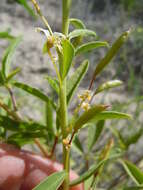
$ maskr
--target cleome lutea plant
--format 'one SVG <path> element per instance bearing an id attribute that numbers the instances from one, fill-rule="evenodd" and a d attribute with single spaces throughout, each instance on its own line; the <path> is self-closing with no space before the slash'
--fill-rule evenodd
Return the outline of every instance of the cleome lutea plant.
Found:
<path id="1" fill-rule="evenodd" d="M 74 18 L 69 18 L 69 13 L 71 4 L 71 0 L 62 0 L 62 33 L 53 32 L 47 20 L 43 15 L 38 4 L 35 0 L 31 0 L 35 8 L 37 13 L 45 25 L 46 29 L 38 28 L 36 30 L 46 35 L 46 41 L 43 47 L 43 52 L 49 56 L 55 72 L 56 78 L 49 76 L 45 76 L 52 89 L 56 94 L 58 98 L 55 101 L 54 98 L 48 96 L 40 90 L 28 85 L 14 80 L 15 75 L 21 70 L 18 67 L 16 70 L 10 71 L 10 64 L 12 56 L 19 43 L 21 42 L 22 37 L 14 37 L 8 31 L 0 33 L 0 38 L 7 38 L 10 40 L 10 44 L 3 57 L 2 66 L 0 73 L 0 85 L 5 88 L 9 94 L 12 107 L 13 108 L 0 99 L 0 106 L 5 112 L 1 112 L 0 117 L 1 141 L 16 145 L 19 147 L 30 142 L 34 142 L 40 149 L 44 156 L 50 159 L 54 159 L 55 149 L 57 144 L 61 144 L 63 148 L 62 157 L 63 155 L 63 171 L 57 172 L 48 177 L 33 189 L 38 190 L 43 190 L 48 189 L 55 190 L 60 188 L 66 190 L 72 189 L 79 184 L 84 184 L 84 189 L 87 190 L 96 188 L 105 163 L 110 160 L 115 160 L 119 158 L 123 155 L 123 152 L 116 152 L 114 149 L 114 143 L 113 139 L 110 139 L 102 150 L 98 152 L 96 162 L 94 157 L 94 164 L 90 168 L 88 160 L 86 157 L 86 166 L 87 170 L 82 175 L 71 181 L 70 178 L 70 164 L 71 156 L 70 152 L 73 145 L 84 154 L 83 147 L 79 140 L 77 135 L 83 127 L 91 128 L 88 139 L 89 139 L 88 153 L 90 152 L 100 135 L 106 120 L 111 119 L 132 119 L 129 114 L 119 112 L 111 110 L 109 105 L 97 104 L 94 100 L 97 94 L 105 90 L 119 86 L 123 83 L 118 80 L 107 81 L 94 89 L 94 83 L 97 77 L 110 62 L 127 39 L 131 31 L 130 29 L 126 31 L 109 47 L 108 42 L 96 41 L 97 36 L 95 32 L 86 28 L 84 24 L 81 20 Z M 14 87 L 21 89 L 38 98 L 46 104 L 46 125 L 34 121 L 29 118 L 23 119 L 19 112 L 15 97 L 13 91 Z M 77 95 L 79 100 L 79 102 L 71 112 L 69 112 L 69 107 L 72 101 L 72 99 L 80 83 L 84 77 L 89 67 L 89 60 L 84 60 L 78 67 L 74 68 L 77 56 L 100 47 L 107 47 L 108 49 L 107 53 L 96 66 L 88 86 L 82 93 Z M 141 188 L 140 183 L 142 173 L 131 163 L 120 159 L 120 163 L 124 166 L 125 169 L 136 183 L 139 188 Z M 84 38 L 89 36 L 92 36 L 95 40 L 90 42 L 84 43 Z M 93 124 L 96 124 L 96 132 L 94 138 L 90 138 L 92 135 Z M 75 69 L 74 73 L 70 76 L 70 71 L 71 67 Z M 69 33 L 69 25 L 73 26 L 74 30 Z M 46 144 L 49 148 L 48 151 L 45 147 Z M 11 130 L 14 133 L 6 133 Z M 57 117 L 52 117 L 54 113 Z M 53 49 L 55 50 L 53 55 Z"/>

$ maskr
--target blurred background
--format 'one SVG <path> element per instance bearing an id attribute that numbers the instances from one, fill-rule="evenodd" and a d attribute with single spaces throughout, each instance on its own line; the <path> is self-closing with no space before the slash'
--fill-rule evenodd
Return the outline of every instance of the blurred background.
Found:
<path id="1" fill-rule="evenodd" d="M 120 34 L 130 28 L 134 29 L 129 39 L 109 66 L 97 80 L 95 86 L 103 82 L 113 79 L 119 79 L 125 82 L 123 86 L 102 94 L 95 101 L 100 102 L 104 102 L 107 104 L 112 104 L 112 109 L 127 112 L 132 114 L 134 118 L 132 121 L 113 121 L 106 124 L 106 128 L 103 133 L 101 139 L 98 140 L 98 146 L 94 147 L 97 151 L 107 138 L 113 135 L 119 137 L 116 143 L 118 144 L 122 144 L 123 148 L 127 150 L 127 155 L 134 163 L 142 161 L 143 155 L 143 0 L 73 0 L 72 4 L 71 17 L 81 19 L 89 29 L 95 30 L 99 40 L 106 41 L 111 45 Z M 22 68 L 22 70 L 18 77 L 20 81 L 31 84 L 47 92 L 50 92 L 47 82 L 43 79 L 45 74 L 53 74 L 51 65 L 49 62 L 48 56 L 42 55 L 42 49 L 45 39 L 45 38 L 38 33 L 35 32 L 35 27 L 44 27 L 42 22 L 38 19 L 35 18 L 31 9 L 33 7 L 30 1 L 27 1 L 29 6 L 25 6 L 25 8 L 19 5 L 18 0 L 1 0 L 0 5 L 0 25 L 1 31 L 11 30 L 11 34 L 16 35 L 23 35 L 23 41 L 17 50 L 13 60 L 13 69 L 18 66 Z M 46 17 L 52 27 L 53 31 L 60 32 L 61 30 L 61 0 L 38 0 L 43 13 Z M 18 100 L 18 104 L 22 107 L 26 102 L 27 107 L 21 108 L 24 115 L 41 120 L 42 114 L 42 105 L 40 111 L 39 106 L 40 102 L 30 99 L 28 95 L 22 93 L 22 102 L 20 97 Z M 90 61 L 90 66 L 89 71 L 79 90 L 85 89 L 89 83 L 93 69 L 108 50 L 105 48 L 101 48 L 78 58 L 78 62 L 80 62 L 87 57 Z M 112 177 L 110 173 L 110 169 L 109 167 L 106 176 L 103 176 L 109 188 L 107 189 L 114 189 L 114 183 L 107 181 Z M 8 41 L 2 39 L 0 42 L 0 58 L 1 60 L 5 49 L 8 45 Z M 86 133 L 83 129 L 83 133 L 80 138 L 82 139 L 86 137 Z M 114 176 L 115 178 L 113 182 L 120 177 L 120 172 Z M 116 171 L 117 166 L 113 169 Z M 105 184 L 101 184 L 103 187 Z"/>

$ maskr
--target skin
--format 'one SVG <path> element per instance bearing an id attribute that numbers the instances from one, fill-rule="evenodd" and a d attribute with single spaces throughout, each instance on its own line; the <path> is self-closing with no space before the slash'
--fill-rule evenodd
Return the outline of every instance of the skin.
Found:
<path id="1" fill-rule="evenodd" d="M 62 165 L 54 161 L 44 158 L 40 156 L 27 151 L 21 150 L 12 145 L 4 144 L 5 143 L 0 143 L 0 190 L 31 190 L 40 182 L 46 177 L 54 172 L 61 171 L 63 167 L 62 166 Z M 80 184 L 69 189 L 72 190 L 83 190 L 83 184 Z M 76 179 L 78 176 L 75 172 L 71 171 L 70 174 L 70 180 Z"/>

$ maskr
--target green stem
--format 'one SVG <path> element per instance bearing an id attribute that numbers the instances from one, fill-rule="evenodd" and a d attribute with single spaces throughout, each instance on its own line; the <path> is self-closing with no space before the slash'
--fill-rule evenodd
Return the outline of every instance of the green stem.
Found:
<path id="1" fill-rule="evenodd" d="M 16 100 L 12 90 L 10 86 L 9 85 L 5 85 L 5 86 L 7 89 L 11 98 L 12 103 L 13 107 L 13 111 L 16 112 L 18 111 Z"/>
<path id="2" fill-rule="evenodd" d="M 67 176 L 63 184 L 63 190 L 69 190 L 69 185 L 70 183 L 69 178 L 70 164 L 69 159 L 70 161 L 70 147 L 66 147 L 63 143 L 63 165 L 64 165 L 63 169 L 67 172 Z"/>
<path id="3" fill-rule="evenodd" d="M 67 176 L 63 184 L 63 190 L 68 190 L 69 188 L 69 171 L 70 169 L 69 170 L 70 165 L 69 160 L 70 149 L 71 148 L 67 147 L 66 143 L 64 143 L 64 139 L 66 142 L 67 132 L 67 123 L 68 125 L 67 118 L 68 120 L 67 108 L 66 91 L 66 80 L 65 78 L 63 82 L 62 80 L 62 84 L 60 88 L 60 124 L 62 132 L 63 146 L 63 167 L 66 172 L 67 172 Z"/>
<path id="4" fill-rule="evenodd" d="M 63 18 L 62 26 L 62 30 L 63 34 L 67 35 L 68 34 L 69 24 L 69 13 L 71 2 L 71 0 L 63 0 L 63 5 L 62 3 L 63 7 L 63 16 L 62 20 Z"/>
<path id="5" fill-rule="evenodd" d="M 36 1 L 37 0 L 31 0 L 31 1 L 33 4 L 35 8 L 37 13 L 41 18 L 41 19 L 47 28 L 50 34 L 50 35 L 54 35 L 53 34 L 52 30 L 47 20 L 42 13 L 38 4 Z"/>
<path id="6" fill-rule="evenodd" d="M 67 135 L 66 129 L 67 127 L 67 122 L 68 124 L 67 119 L 67 108 L 66 93 L 66 78 L 63 82 L 62 80 L 62 83 L 60 87 L 60 127 L 61 125 L 63 139 L 65 139 Z"/>
<path id="7" fill-rule="evenodd" d="M 67 108 L 66 91 L 66 80 L 65 78 L 63 82 L 62 80 L 62 84 L 60 88 L 60 124 L 62 132 L 63 144 L 63 167 L 66 172 L 67 172 L 67 176 L 63 184 L 63 190 L 68 190 L 69 188 L 69 172 L 70 168 L 69 164 L 70 166 L 69 160 L 70 148 L 68 147 L 67 146 L 64 142 L 65 139 L 66 141 L 67 133 L 67 123 L 68 125 L 67 118 L 68 120 Z"/>
<path id="8" fill-rule="evenodd" d="M 52 62 L 57 75 L 60 85 L 61 87 L 61 79 L 58 69 L 56 65 L 56 63 L 54 59 L 50 50 L 48 50 L 48 54 Z"/>
<path id="9" fill-rule="evenodd" d="M 69 180 L 70 162 L 70 146 L 67 146 L 64 142 L 67 136 L 67 127 L 68 121 L 67 106 L 66 89 L 66 78 L 61 82 L 60 91 L 60 121 L 61 121 L 60 125 L 62 130 L 63 142 L 63 167 L 64 169 L 67 173 L 68 174 L 65 180 L 64 181 L 63 186 L 63 190 L 69 190 Z M 71 0 L 62 0 L 63 15 L 62 20 L 62 30 L 63 34 L 68 35 L 69 25 L 69 13 L 71 2 Z"/>

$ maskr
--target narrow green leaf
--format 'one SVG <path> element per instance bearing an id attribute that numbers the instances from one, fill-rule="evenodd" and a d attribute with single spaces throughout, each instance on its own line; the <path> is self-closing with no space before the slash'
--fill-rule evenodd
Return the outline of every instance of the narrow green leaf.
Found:
<path id="1" fill-rule="evenodd" d="M 8 138 L 8 142 L 13 141 L 14 143 L 15 140 L 19 140 L 20 142 L 20 139 L 25 139 L 26 138 L 28 139 L 26 140 L 31 139 L 31 141 L 35 140 L 31 138 L 42 138 L 42 137 L 46 138 L 47 137 L 47 133 L 45 131 L 41 130 L 36 130 L 38 131 L 30 131 L 29 133 L 29 131 L 18 133 L 20 132 L 16 133 L 15 133 L 9 136 Z"/>
<path id="2" fill-rule="evenodd" d="M 74 186 L 81 183 L 89 178 L 97 171 L 98 171 L 98 170 L 104 163 L 113 159 L 116 159 L 120 157 L 122 155 L 120 154 L 116 154 L 114 155 L 113 155 L 108 158 L 101 161 L 96 165 L 94 165 L 86 172 L 78 178 L 74 180 L 70 183 L 70 186 Z"/>
<path id="3" fill-rule="evenodd" d="M 141 189 L 142 190 L 143 188 L 142 184 L 141 186 L 136 186 L 128 187 L 124 187 L 123 190 L 137 190 Z"/>
<path id="4" fill-rule="evenodd" d="M 102 112 L 108 107 L 105 105 L 96 105 L 92 107 L 88 110 L 83 113 L 75 122 L 74 126 L 74 130 L 77 131 L 84 125 L 87 123 L 97 115 L 101 112 Z"/>
<path id="5" fill-rule="evenodd" d="M 75 55 L 81 54 L 95 49 L 97 48 L 104 47 L 108 47 L 108 43 L 106 42 L 97 41 L 93 42 L 89 42 L 78 47 L 75 51 Z"/>
<path id="6" fill-rule="evenodd" d="M 30 132 L 38 130 L 45 130 L 46 128 L 46 126 L 40 124 L 32 121 L 28 122 L 21 121 L 21 122 L 16 121 L 7 116 L 0 115 L 0 126 L 2 126 L 9 130 L 13 131 L 17 131 L 24 132 L 28 131 Z"/>
<path id="7" fill-rule="evenodd" d="M 51 140 L 53 136 L 51 134 L 55 133 L 54 132 L 53 125 L 53 108 L 50 102 L 47 102 L 45 105 L 45 114 L 46 126 L 49 133 L 50 131 L 49 135 L 48 135 L 50 140 Z"/>
<path id="8" fill-rule="evenodd" d="M 122 161 L 123 160 L 120 161 L 124 168 L 127 173 L 136 184 L 137 185 L 143 184 L 143 172 L 138 168 L 137 167 L 137 166 L 130 162 L 126 160 Z"/>
<path id="9" fill-rule="evenodd" d="M 52 89 L 56 91 L 57 94 L 59 94 L 59 84 L 57 79 L 56 81 L 56 79 L 49 76 L 44 77 L 47 79 L 49 84 L 52 88 Z"/>
<path id="10" fill-rule="evenodd" d="M 46 43 L 44 43 L 42 51 L 43 54 L 46 54 L 48 51 L 47 40 Z"/>
<path id="11" fill-rule="evenodd" d="M 15 133 L 11 135 L 7 138 L 7 143 L 12 144 L 13 144 L 19 147 L 19 148 L 27 144 L 31 144 L 34 143 L 34 139 L 37 138 L 45 138 L 47 137 L 47 133 L 46 132 L 42 130 L 37 130 L 39 131 L 25 132 L 21 132 Z"/>
<path id="12" fill-rule="evenodd" d="M 86 29 L 75 29 L 74 31 L 70 32 L 68 37 L 69 37 L 70 40 L 76 37 L 81 36 L 96 36 L 96 33 L 94 31 Z"/>
<path id="13" fill-rule="evenodd" d="M 0 115 L 0 126 L 5 127 L 7 129 L 11 129 L 11 131 L 17 131 L 19 128 L 19 122 L 15 121 L 10 118 L 6 116 Z"/>
<path id="14" fill-rule="evenodd" d="M 125 32 L 113 43 L 112 47 L 108 50 L 108 51 L 104 58 L 102 59 L 101 60 L 97 66 L 96 66 L 92 79 L 90 86 L 90 88 L 92 84 L 99 73 L 109 64 L 112 59 L 117 53 L 121 47 L 125 42 L 128 38 L 129 34 L 130 34 L 131 30 L 129 30 Z"/>
<path id="15" fill-rule="evenodd" d="M 70 24 L 72 24 L 75 28 L 80 29 L 85 29 L 86 28 L 84 24 L 80 19 L 72 18 L 70 19 L 69 20 Z"/>
<path id="16" fill-rule="evenodd" d="M 96 131 L 96 125 L 91 123 L 89 123 L 88 126 L 88 132 L 87 141 L 87 145 L 88 153 L 92 148 L 91 149 L 92 146 L 93 141 L 94 143 L 94 139 Z"/>
<path id="17" fill-rule="evenodd" d="M 73 45 L 68 41 L 70 40 L 64 39 L 62 42 L 63 53 L 62 58 L 62 62 L 60 66 L 60 71 L 62 79 L 64 79 L 68 73 L 69 70 L 72 63 L 72 61 L 74 57 L 74 49 Z"/>
<path id="18" fill-rule="evenodd" d="M 118 132 L 118 129 L 111 125 L 110 127 L 109 125 L 109 129 L 117 139 L 117 140 L 119 144 L 119 146 L 122 150 L 126 150 L 127 149 L 127 145 L 126 147 L 125 142 L 120 132 L 119 130 Z"/>
<path id="19" fill-rule="evenodd" d="M 132 134 L 125 138 L 122 137 L 126 146 L 128 147 L 132 144 L 134 144 L 139 140 L 143 133 L 143 129 L 142 128 L 140 129 L 136 132 L 134 130 L 133 134 Z"/>
<path id="20" fill-rule="evenodd" d="M 12 40 L 10 45 L 6 50 L 4 56 L 2 60 L 2 72 L 5 78 L 7 77 L 10 67 L 10 64 L 12 60 L 12 57 L 17 47 L 21 41 L 22 39 L 21 35 L 20 37 L 18 37 Z"/>
<path id="21" fill-rule="evenodd" d="M 93 176 L 91 176 L 91 177 L 84 181 L 84 190 L 89 190 L 93 181 Z"/>
<path id="22" fill-rule="evenodd" d="M 19 4 L 23 5 L 23 7 L 27 10 L 30 15 L 36 18 L 36 16 L 34 12 L 30 6 L 28 5 L 27 0 L 16 0 Z"/>
<path id="23" fill-rule="evenodd" d="M 113 81 L 109 81 L 104 83 L 97 88 L 94 94 L 100 93 L 101 92 L 105 90 L 107 90 L 111 88 L 117 87 L 123 84 L 123 82 L 119 80 L 111 80 Z"/>
<path id="24" fill-rule="evenodd" d="M 0 86 L 4 85 L 5 81 L 5 79 L 3 75 L 2 71 L 0 71 Z"/>
<path id="25" fill-rule="evenodd" d="M 104 144 L 104 147 L 101 151 L 99 155 L 98 160 L 101 161 L 104 159 L 108 159 L 109 158 L 112 151 L 113 145 L 114 147 L 114 143 L 113 139 L 110 139 L 106 144 L 105 146 Z M 95 186 L 94 186 L 95 188 L 96 184 L 98 184 L 100 178 L 104 168 L 105 164 L 105 162 L 98 170 L 95 174 L 95 178 L 94 182 Z"/>
<path id="26" fill-rule="evenodd" d="M 15 136 L 12 138 L 8 138 L 6 142 L 9 144 L 12 144 L 19 148 L 19 149 L 23 147 L 24 145 L 29 144 L 34 144 L 33 138 L 22 138 L 24 137 L 19 138 L 15 138 Z"/>
<path id="27" fill-rule="evenodd" d="M 73 18 L 71 19 L 69 19 L 70 24 L 72 25 L 77 29 L 85 29 L 86 28 L 84 24 L 81 20 Z M 76 36 L 72 42 L 73 46 L 76 47 L 80 44 L 81 44 L 81 43 L 83 39 L 83 37 L 81 36 L 77 36 L 77 38 Z"/>
<path id="28" fill-rule="evenodd" d="M 16 38 L 8 33 L 10 32 L 8 31 L 1 31 L 0 34 L 0 38 L 4 38 L 11 39 L 9 40 Z"/>
<path id="29" fill-rule="evenodd" d="M 97 113 L 93 118 L 91 122 L 94 121 L 94 122 L 100 120 L 115 119 L 132 119 L 132 116 L 128 114 L 120 112 L 112 111 L 102 111 L 104 112 Z"/>
<path id="30" fill-rule="evenodd" d="M 38 89 L 32 87 L 26 84 L 17 82 L 13 82 L 12 84 L 18 88 L 19 88 L 34 96 L 47 103 L 48 102 L 50 102 L 55 110 L 56 106 L 52 100 L 46 95 Z"/>
<path id="31" fill-rule="evenodd" d="M 100 136 L 102 132 L 104 127 L 104 122 L 105 124 L 104 120 L 100 120 L 102 121 L 98 121 L 95 127 L 94 125 L 90 127 L 89 126 L 88 137 L 88 150 L 90 151 L 93 147 L 97 141 Z"/>
<path id="32" fill-rule="evenodd" d="M 6 79 L 6 82 L 8 82 L 12 79 L 13 79 L 14 76 L 22 70 L 20 68 L 16 68 L 16 69 L 9 73 L 9 74 Z"/>
<path id="33" fill-rule="evenodd" d="M 74 149 L 72 150 L 78 154 L 78 155 L 83 156 L 83 152 L 81 152 L 81 150 L 77 147 L 75 143 L 73 141 L 71 148 Z"/>
<path id="34" fill-rule="evenodd" d="M 78 87 L 80 83 L 81 79 L 82 80 L 88 69 L 89 64 L 88 60 L 85 60 L 76 70 L 73 74 L 67 81 L 67 103 L 69 103 L 75 91 Z"/>
<path id="35" fill-rule="evenodd" d="M 74 146 L 76 146 L 76 147 L 82 155 L 84 152 L 82 145 L 78 137 L 79 136 L 75 136 L 74 140 L 73 141 Z"/>
<path id="36" fill-rule="evenodd" d="M 61 172 L 57 172 L 49 176 L 45 179 L 38 185 L 32 190 L 56 190 L 60 187 L 64 180 L 67 174 L 65 174 L 67 173 L 63 171 Z"/>

